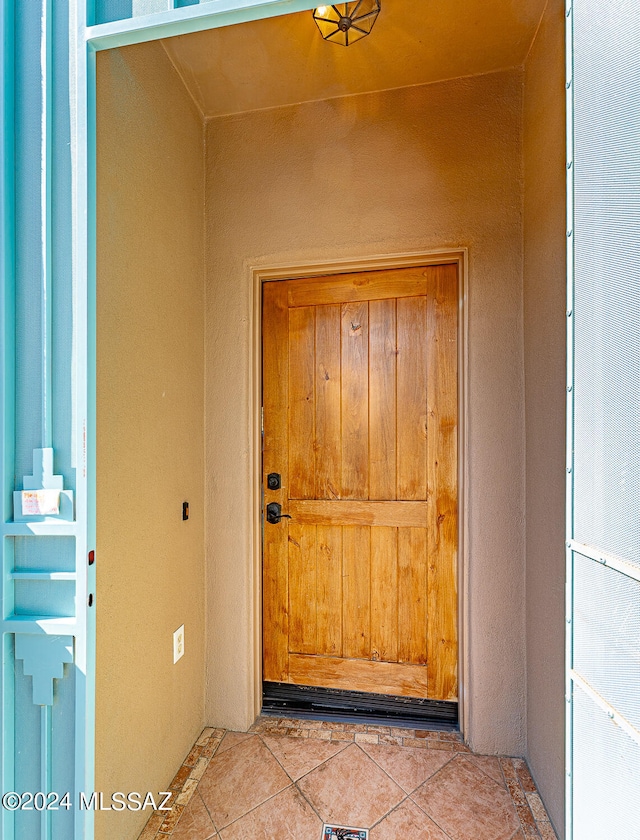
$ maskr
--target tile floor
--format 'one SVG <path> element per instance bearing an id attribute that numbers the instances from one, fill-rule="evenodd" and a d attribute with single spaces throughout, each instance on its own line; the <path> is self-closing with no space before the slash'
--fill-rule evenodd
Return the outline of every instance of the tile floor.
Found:
<path id="1" fill-rule="evenodd" d="M 260 718 L 247 733 L 205 728 L 169 787 L 176 793 L 170 813 L 154 812 L 138 840 L 321 840 L 324 823 L 370 829 L 368 840 L 557 840 L 524 760 L 472 754 L 455 733 L 288 719 Z"/>

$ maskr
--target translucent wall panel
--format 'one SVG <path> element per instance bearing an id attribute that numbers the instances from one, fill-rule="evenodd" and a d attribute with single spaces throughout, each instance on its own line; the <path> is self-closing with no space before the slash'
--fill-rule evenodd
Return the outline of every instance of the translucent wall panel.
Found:
<path id="1" fill-rule="evenodd" d="M 574 4 L 575 246 L 575 539 L 640 564 L 640 52 L 640 17 L 637 0 L 604 3 L 600 0 L 579 0 Z"/>
<path id="2" fill-rule="evenodd" d="M 568 478 L 573 487 L 573 539 L 586 546 L 583 556 L 574 553 L 568 576 L 572 582 L 571 695 L 568 762 L 570 770 L 568 840 L 640 840 L 638 780 L 640 776 L 640 51 L 640 16 L 637 0 L 574 0 L 567 17 L 574 30 L 568 75 L 572 100 L 573 148 L 569 150 L 574 217 L 569 219 L 569 241 L 573 243 L 574 275 L 572 321 L 574 330 L 573 407 L 573 471 Z"/>
<path id="3" fill-rule="evenodd" d="M 640 746 L 622 730 L 577 686 L 574 691 L 573 712 L 574 745 L 575 743 L 573 781 L 574 787 L 574 840 L 637 840 L 640 836 L 640 823 L 638 815 L 638 787 L 640 776 Z"/>
<path id="4" fill-rule="evenodd" d="M 640 731 L 640 583 L 617 571 L 575 554 L 574 569 L 574 669 L 583 678 L 633 725 Z"/>

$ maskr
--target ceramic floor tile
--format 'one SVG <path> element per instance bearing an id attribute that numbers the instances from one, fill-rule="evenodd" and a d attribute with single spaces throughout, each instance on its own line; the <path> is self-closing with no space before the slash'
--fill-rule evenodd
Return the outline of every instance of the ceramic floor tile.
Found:
<path id="1" fill-rule="evenodd" d="M 532 793 L 537 793 L 536 788 L 526 763 L 523 759 L 514 759 L 513 764 L 520 782 L 525 792 Z"/>
<path id="2" fill-rule="evenodd" d="M 548 817 L 543 803 L 540 797 L 537 793 L 527 793 L 526 798 L 533 815 L 536 822 L 547 821 Z"/>
<path id="3" fill-rule="evenodd" d="M 470 754 L 465 757 L 471 761 L 482 770 L 491 778 L 499 784 L 504 787 L 505 783 L 498 757 L 494 756 L 487 756 Z"/>
<path id="4" fill-rule="evenodd" d="M 229 824 L 288 786 L 291 781 L 263 742 L 256 736 L 237 743 L 222 753 L 213 757 L 198 786 L 198 790 L 218 830 Z"/>
<path id="5" fill-rule="evenodd" d="M 439 751 L 396 746 L 388 744 L 371 745 L 367 744 L 361 744 L 362 749 L 407 793 L 411 793 L 452 759 L 453 755 L 443 751 Z"/>
<path id="6" fill-rule="evenodd" d="M 557 836 L 550 822 L 546 821 L 540 821 L 537 825 L 542 840 L 557 840 Z"/>
<path id="7" fill-rule="evenodd" d="M 150 818 L 139 837 L 138 840 L 155 840 L 157 833 L 163 822 L 165 813 L 156 811 Z"/>
<path id="8" fill-rule="evenodd" d="M 369 828 L 379 820 L 404 798 L 404 792 L 356 744 L 352 744 L 300 780 L 298 786 L 325 822 Z"/>
<path id="9" fill-rule="evenodd" d="M 179 820 L 171 836 L 171 840 L 206 840 L 217 837 L 215 827 L 200 795 L 195 793 Z"/>
<path id="10" fill-rule="evenodd" d="M 490 778 L 471 761 L 458 755 L 416 791 L 411 798 L 454 840 L 509 840 L 520 827 L 518 817 L 508 791 Z"/>
<path id="11" fill-rule="evenodd" d="M 221 831 L 221 840 L 320 840 L 322 829 L 322 822 L 309 804 L 294 786 L 291 786 Z"/>
<path id="12" fill-rule="evenodd" d="M 167 814 L 160 828 L 161 833 L 171 834 L 175 828 L 184 810 L 185 806 L 177 805 L 173 805 L 171 809 Z"/>
<path id="13" fill-rule="evenodd" d="M 369 840 L 449 840 L 444 832 L 416 805 L 410 800 L 406 800 L 379 823 L 371 830 Z"/>
<path id="14" fill-rule="evenodd" d="M 217 755 L 219 755 L 233 746 L 255 736 L 251 733 L 228 731 L 225 735 L 217 750 Z"/>
<path id="15" fill-rule="evenodd" d="M 273 735 L 262 735 L 261 738 L 291 778 L 296 781 L 345 748 L 345 743 L 312 739 L 304 739 Z"/>
<path id="16" fill-rule="evenodd" d="M 293 729 L 277 719 L 259 720 L 249 733 L 206 729 L 171 783 L 175 799 L 171 813 L 152 815 L 139 840 L 320 840 L 322 823 L 361 826 L 370 830 L 370 840 L 531 840 L 535 837 L 557 840 L 524 759 L 456 753 L 459 734 L 420 732 L 404 743 L 401 731 L 382 727 L 321 722 L 289 721 Z M 331 738 L 346 734 L 353 740 L 349 743 Z"/>

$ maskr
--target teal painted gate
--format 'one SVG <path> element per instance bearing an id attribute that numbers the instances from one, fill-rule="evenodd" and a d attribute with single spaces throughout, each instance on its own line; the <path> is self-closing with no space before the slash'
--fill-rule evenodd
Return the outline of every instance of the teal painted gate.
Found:
<path id="1" fill-rule="evenodd" d="M 79 807 L 81 791 L 89 799 L 94 786 L 95 612 L 100 602 L 95 590 L 95 390 L 95 174 L 94 169 L 95 51 L 313 7 L 309 0 L 174 0 L 0 0 L 1 145 L 0 292 L 0 435 L 2 487 L 2 663 L 0 689 L 2 753 L 1 837 L 5 840 L 89 840 L 93 835 L 93 810 Z"/>

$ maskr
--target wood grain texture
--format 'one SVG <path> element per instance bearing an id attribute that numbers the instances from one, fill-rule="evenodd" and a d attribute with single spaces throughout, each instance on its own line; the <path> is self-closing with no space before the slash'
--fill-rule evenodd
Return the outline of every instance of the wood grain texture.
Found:
<path id="1" fill-rule="evenodd" d="M 317 587 L 317 654 L 342 656 L 342 527 L 318 525 L 316 530 L 317 536 L 317 550 L 316 565 Z"/>
<path id="2" fill-rule="evenodd" d="M 343 630 L 343 655 L 347 657 L 368 659 L 370 655 L 370 528 L 357 526 L 343 526 L 343 556 L 342 563 L 343 585 L 342 624 Z"/>
<path id="3" fill-rule="evenodd" d="M 426 502 L 337 501 L 312 500 L 300 501 L 292 500 L 288 508 L 294 522 L 309 524 L 315 523 L 326 525 L 337 524 L 352 525 L 422 527 L 426 527 L 428 510 Z"/>
<path id="4" fill-rule="evenodd" d="M 317 649 L 316 622 L 317 587 L 316 578 L 316 530 L 315 526 L 290 523 L 288 529 L 289 563 L 289 652 L 315 653 Z"/>
<path id="5" fill-rule="evenodd" d="M 396 498 L 396 360 L 397 356 L 396 339 L 396 300 L 371 301 L 369 307 L 369 498 L 373 500 L 392 500 Z"/>
<path id="6" fill-rule="evenodd" d="M 341 498 L 346 499 L 368 499 L 368 470 L 369 447 L 368 412 L 368 302 L 353 303 L 343 304 L 341 315 L 341 328 L 342 344 L 341 348 L 342 370 L 341 376 L 342 486 Z"/>
<path id="7" fill-rule="evenodd" d="M 399 528 L 398 535 L 398 620 L 400 630 L 399 637 L 399 661 L 415 664 L 427 664 L 427 609 L 428 605 L 427 580 L 427 528 Z"/>
<path id="8" fill-rule="evenodd" d="M 457 692 L 457 285 L 457 267 L 453 265 L 266 284 L 264 300 L 264 472 L 281 472 L 283 491 L 265 491 L 265 503 L 278 500 L 293 519 L 264 526 L 264 678 L 270 680 L 439 699 L 455 699 Z"/>
<path id="9" fill-rule="evenodd" d="M 397 499 L 414 500 L 427 500 L 427 345 L 426 340 L 427 310 L 426 297 L 401 299 L 397 301 L 397 397 L 398 405 L 397 442 L 398 462 Z"/>
<path id="10" fill-rule="evenodd" d="M 316 397 L 315 404 L 316 418 L 315 422 L 316 436 L 316 498 L 325 499 L 338 499 L 341 495 L 341 461 L 342 457 L 341 436 L 341 313 L 339 304 L 316 307 L 315 365 Z"/>
<path id="11" fill-rule="evenodd" d="M 423 698 L 428 696 L 427 671 L 423 666 L 338 658 L 298 655 L 289 656 L 289 681 L 298 684 L 377 693 Z"/>
<path id="12" fill-rule="evenodd" d="M 288 304 L 292 307 L 359 301 L 365 301 L 426 295 L 428 278 L 430 274 L 430 268 L 418 267 L 419 268 L 396 269 L 329 276 L 288 281 Z"/>
<path id="13" fill-rule="evenodd" d="M 458 316 L 457 272 L 452 266 L 435 268 L 428 292 L 428 329 L 429 367 L 428 371 L 429 457 L 428 465 L 430 490 L 428 531 L 429 537 L 428 560 L 428 617 L 429 696 L 435 699 L 454 699 L 457 695 L 457 542 L 458 534 L 457 511 L 457 419 L 458 415 L 457 396 L 458 377 L 457 364 L 457 328 Z"/>
<path id="14" fill-rule="evenodd" d="M 315 498 L 315 373 L 314 356 L 315 334 L 315 311 L 313 307 L 289 310 L 289 370 L 288 374 L 289 388 L 289 456 L 290 498 Z"/>
<path id="15" fill-rule="evenodd" d="M 398 529 L 394 527 L 372 527 L 371 532 L 371 659 L 396 662 L 398 658 L 398 552 L 397 539 Z"/>
<path id="16" fill-rule="evenodd" d="M 265 325 L 263 343 L 263 399 L 264 421 L 263 450 L 263 478 L 265 489 L 267 473 L 278 472 L 282 477 L 282 489 L 278 491 L 265 490 L 265 504 L 272 501 L 280 502 L 286 512 L 288 491 L 288 313 L 286 284 L 272 281 L 263 285 L 263 321 Z M 263 650 L 263 679 L 271 681 L 285 681 L 288 677 L 288 554 L 287 527 L 265 525 L 263 544 L 263 622 L 268 631 L 268 641 Z"/>

